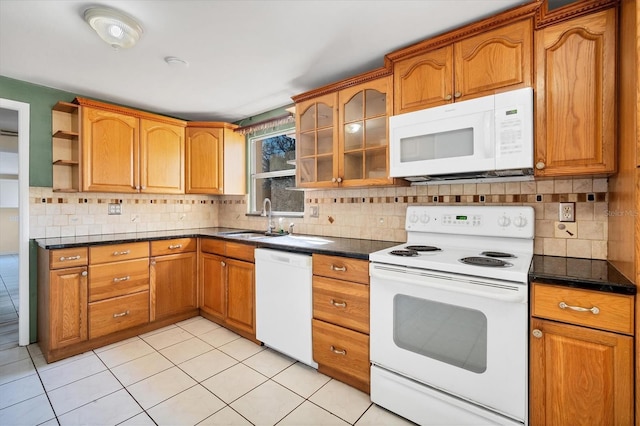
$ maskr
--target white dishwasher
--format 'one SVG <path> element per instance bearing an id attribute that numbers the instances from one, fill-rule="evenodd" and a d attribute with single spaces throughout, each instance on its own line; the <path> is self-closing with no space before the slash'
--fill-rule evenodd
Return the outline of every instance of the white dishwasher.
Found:
<path id="1" fill-rule="evenodd" d="M 312 291 L 312 257 L 309 255 L 259 248 L 255 250 L 256 322 L 256 337 L 267 346 L 290 357 L 316 368 L 318 364 L 313 361 L 312 350 L 312 318 L 313 314 Z"/>

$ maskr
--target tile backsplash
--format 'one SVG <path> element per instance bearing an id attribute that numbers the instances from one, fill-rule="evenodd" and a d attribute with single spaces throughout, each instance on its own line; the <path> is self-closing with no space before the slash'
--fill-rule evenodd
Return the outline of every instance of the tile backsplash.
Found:
<path id="1" fill-rule="evenodd" d="M 352 238 L 373 239 L 402 242 L 406 240 L 404 218 L 407 205 L 459 204 L 464 205 L 530 205 L 535 209 L 536 219 L 534 251 L 539 254 L 603 259 L 607 258 L 607 178 L 568 178 L 518 182 L 446 184 L 391 188 L 375 188 L 316 190 L 305 191 L 305 217 L 285 218 L 285 224 L 294 223 L 296 233 Z M 34 238 L 181 229 L 217 226 L 260 230 L 266 227 L 266 218 L 247 215 L 247 196 L 224 196 L 78 193 L 70 194 L 52 192 L 51 188 L 31 187 L 30 192 L 30 237 Z M 555 223 L 558 218 L 558 202 L 576 202 L 576 238 L 567 239 L 554 237 Z M 107 203 L 122 203 L 123 215 L 107 215 Z M 308 213 L 311 205 L 318 206 L 319 218 L 311 218 Z"/>

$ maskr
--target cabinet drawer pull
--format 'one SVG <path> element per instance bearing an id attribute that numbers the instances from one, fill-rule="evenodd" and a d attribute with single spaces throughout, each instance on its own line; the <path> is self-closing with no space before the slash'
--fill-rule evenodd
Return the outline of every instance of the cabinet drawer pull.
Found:
<path id="1" fill-rule="evenodd" d="M 330 302 L 333 306 L 337 307 L 346 308 L 347 304 L 346 302 L 337 302 L 333 299 L 331 299 Z"/>
<path id="2" fill-rule="evenodd" d="M 76 256 L 61 257 L 60 256 L 59 261 L 63 262 L 64 261 L 78 260 L 82 257 L 79 255 L 74 255 Z"/>
<path id="3" fill-rule="evenodd" d="M 113 278 L 113 282 L 118 283 L 118 282 L 130 280 L 130 276 L 126 276 L 122 277 L 115 277 Z"/>
<path id="4" fill-rule="evenodd" d="M 593 306 L 592 308 L 586 308 L 577 306 L 573 306 L 569 305 L 564 302 L 560 302 L 559 304 L 559 308 L 562 309 L 569 309 L 580 312 L 590 312 L 595 315 L 599 314 L 600 310 L 597 306 Z"/>
<path id="5" fill-rule="evenodd" d="M 117 256 L 130 254 L 131 252 L 130 250 L 127 250 L 123 251 L 117 251 L 113 252 L 113 256 Z"/>
<path id="6" fill-rule="evenodd" d="M 346 349 L 338 349 L 331 345 L 330 350 L 334 353 L 340 355 L 346 355 L 347 352 Z"/>
<path id="7" fill-rule="evenodd" d="M 332 271 L 345 272 L 346 272 L 347 269 L 346 266 L 336 266 L 332 264 L 331 264 L 330 268 Z"/>
<path id="8" fill-rule="evenodd" d="M 168 249 L 177 249 L 182 248 L 182 244 L 177 244 L 173 245 L 169 245 Z"/>
<path id="9" fill-rule="evenodd" d="M 113 318 L 117 318 L 125 316 L 129 314 L 130 312 L 128 309 L 127 311 L 119 313 L 113 314 Z"/>

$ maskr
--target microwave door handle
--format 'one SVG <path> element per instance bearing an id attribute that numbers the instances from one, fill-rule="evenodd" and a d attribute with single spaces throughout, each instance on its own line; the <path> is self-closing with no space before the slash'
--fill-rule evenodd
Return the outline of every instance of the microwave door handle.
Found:
<path id="1" fill-rule="evenodd" d="M 484 151 L 485 155 L 484 158 L 494 158 L 496 154 L 495 152 L 496 146 L 497 141 L 495 137 L 495 124 L 493 114 L 492 112 L 486 112 L 483 117 L 484 139 Z"/>

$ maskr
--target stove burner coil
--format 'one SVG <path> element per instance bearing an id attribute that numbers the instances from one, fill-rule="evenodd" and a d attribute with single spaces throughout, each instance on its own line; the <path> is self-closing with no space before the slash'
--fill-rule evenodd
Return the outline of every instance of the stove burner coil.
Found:
<path id="1" fill-rule="evenodd" d="M 440 247 L 421 245 L 410 245 L 405 247 L 405 249 L 409 250 L 413 250 L 419 252 L 426 252 L 441 251 Z"/>
<path id="2" fill-rule="evenodd" d="M 400 256 L 409 257 L 418 256 L 419 254 L 417 251 L 413 250 L 393 250 L 389 253 L 393 255 Z"/>
<path id="3" fill-rule="evenodd" d="M 481 257 L 478 256 L 474 257 L 466 257 L 459 260 L 461 262 L 466 264 L 478 266 L 493 267 L 508 267 L 513 266 L 512 264 L 499 259 L 492 258 L 488 257 Z"/>
<path id="4" fill-rule="evenodd" d="M 489 251 L 485 251 L 481 253 L 479 253 L 483 256 L 485 256 L 495 258 L 515 258 L 516 256 L 510 253 L 503 252 Z"/>

